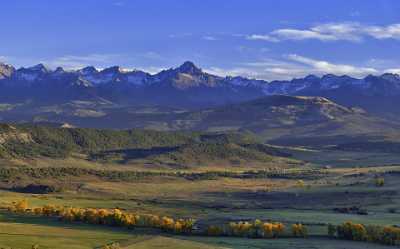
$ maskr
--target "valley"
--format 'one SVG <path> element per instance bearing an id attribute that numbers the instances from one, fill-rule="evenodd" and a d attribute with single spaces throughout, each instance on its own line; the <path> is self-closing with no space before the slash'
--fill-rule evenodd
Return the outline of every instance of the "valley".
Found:
<path id="1" fill-rule="evenodd" d="M 78 128 L 59 128 L 52 126 L 25 124 L 15 125 L 3 124 L 1 131 L 0 191 L 1 207 L 0 226 L 7 227 L 7 233 L 0 233 L 0 247 L 26 247 L 37 243 L 42 248 L 66 248 L 100 248 L 113 244 L 119 244 L 120 248 L 151 248 L 162 245 L 166 248 L 268 248 L 284 248 L 291 246 L 298 248 L 336 248 L 342 246 L 348 248 L 388 248 L 383 245 L 375 245 L 364 242 L 351 242 L 329 238 L 327 234 L 329 224 L 338 225 L 348 221 L 369 225 L 383 226 L 398 225 L 400 159 L 396 150 L 388 150 L 380 142 L 378 148 L 371 146 L 362 147 L 323 145 L 310 143 L 306 146 L 269 144 L 263 143 L 252 132 L 210 132 L 130 130 L 102 130 Z M 23 200 L 32 208 L 47 205 L 63 207 L 109 209 L 117 208 L 126 212 L 195 219 L 198 234 L 188 236 L 146 228 L 127 229 L 88 224 L 61 222 L 51 217 L 39 217 L 29 214 L 10 213 L 5 207 Z M 200 232 L 210 226 L 242 221 L 253 222 L 256 218 L 265 221 L 282 222 L 287 228 L 289 234 L 291 224 L 301 223 L 307 227 L 308 238 L 279 238 L 275 240 L 205 236 Z M 377 179 L 384 179 L 383 186 L 377 186 Z M 347 112 L 353 113 L 346 109 L 338 109 Z"/>

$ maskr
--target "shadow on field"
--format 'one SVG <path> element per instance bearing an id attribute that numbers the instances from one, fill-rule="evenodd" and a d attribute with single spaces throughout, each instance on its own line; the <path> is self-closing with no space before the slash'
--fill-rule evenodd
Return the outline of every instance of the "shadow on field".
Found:
<path id="1" fill-rule="evenodd" d="M 340 190 L 320 191 L 311 191 L 303 190 L 288 192 L 251 191 L 229 192 L 208 192 L 200 193 L 198 197 L 190 200 L 184 199 L 168 199 L 160 200 L 159 204 L 165 207 L 176 207 L 176 206 L 188 208 L 224 210 L 235 209 L 301 209 L 305 210 L 318 209 L 329 209 L 333 210 L 338 208 L 351 207 L 365 208 L 373 206 L 392 204 L 399 198 L 399 194 L 397 190 L 380 189 L 352 190 L 338 189 Z"/>
<path id="2" fill-rule="evenodd" d="M 331 191 L 327 192 L 323 191 L 310 191 L 302 190 L 297 192 L 276 192 L 258 191 L 254 192 L 248 191 L 230 193 L 228 197 L 224 192 L 218 192 L 204 193 L 203 196 L 217 200 L 231 199 L 231 202 L 227 202 L 225 203 L 246 202 L 250 203 L 249 208 L 256 206 L 263 208 L 277 209 L 278 208 L 295 208 L 299 209 L 316 208 L 333 208 L 339 206 L 364 206 L 385 204 L 392 203 L 392 199 L 398 194 L 397 191 L 391 190 L 350 191 L 346 190 Z"/>

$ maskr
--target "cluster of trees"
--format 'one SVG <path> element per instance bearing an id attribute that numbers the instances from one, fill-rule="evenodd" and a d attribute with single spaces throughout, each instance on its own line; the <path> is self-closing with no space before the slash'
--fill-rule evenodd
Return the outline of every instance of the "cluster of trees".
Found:
<path id="1" fill-rule="evenodd" d="M 38 179 L 51 178 L 63 179 L 67 176 L 74 176 L 78 177 L 83 176 L 94 176 L 104 180 L 133 181 L 139 179 L 145 179 L 150 177 L 161 176 L 175 177 L 184 178 L 188 180 L 198 180 L 215 179 L 221 177 L 237 178 L 242 179 L 265 178 L 280 178 L 289 179 L 300 178 L 309 179 L 312 174 L 320 175 L 318 171 L 299 170 L 297 171 L 286 171 L 277 169 L 259 170 L 253 170 L 240 172 L 224 171 L 191 172 L 178 171 L 174 172 L 137 171 L 128 171 L 106 170 L 91 169 L 87 168 L 67 167 L 55 167 L 33 168 L 0 168 L 0 179 L 3 180 L 15 179 L 17 177 L 24 177 L 24 176 Z M 304 186 L 304 181 L 300 180 L 296 184 Z"/>
<path id="2" fill-rule="evenodd" d="M 328 234 L 333 237 L 350 240 L 361 241 L 365 241 L 390 245 L 400 245 L 400 227 L 386 226 L 367 225 L 353 223 L 349 221 L 337 226 L 331 225 L 328 226 Z"/>
<path id="3" fill-rule="evenodd" d="M 193 233 L 195 223 L 195 219 L 174 219 L 170 217 L 161 217 L 156 215 L 144 214 L 136 214 L 123 211 L 119 209 L 111 209 L 79 208 L 63 207 L 52 205 L 46 205 L 41 207 L 29 208 L 27 200 L 22 200 L 14 203 L 8 209 L 13 212 L 34 214 L 40 216 L 57 217 L 61 220 L 68 222 L 82 222 L 90 224 L 106 225 L 130 228 L 140 227 L 157 228 L 167 232 L 171 232 L 179 234 L 189 234 Z M 292 225 L 292 231 L 286 231 L 286 227 L 283 223 L 275 222 L 263 222 L 257 219 L 252 222 L 243 221 L 237 222 L 231 222 L 222 226 L 208 226 L 205 232 L 208 236 L 229 236 L 240 237 L 263 238 L 277 238 L 285 236 L 303 237 L 307 237 L 307 229 L 305 225 L 297 223 Z"/>
<path id="4" fill-rule="evenodd" d="M 208 227 L 206 231 L 207 235 L 212 236 L 229 236 L 240 237 L 263 238 L 277 238 L 290 235 L 286 230 L 285 224 L 277 222 L 276 223 L 268 222 L 263 222 L 259 220 L 256 220 L 252 222 L 243 222 L 245 221 L 237 222 L 232 222 L 226 225 L 220 226 L 213 225 Z M 307 234 L 307 230 L 305 225 L 299 224 L 295 224 L 292 228 L 292 236 L 299 237 L 305 237 Z"/>
<path id="5" fill-rule="evenodd" d="M 164 160 L 171 160 L 177 163 L 181 163 L 183 164 L 193 162 L 199 162 L 217 160 L 236 160 L 236 163 L 240 163 L 240 160 L 253 160 L 266 162 L 271 160 L 272 158 L 270 155 L 262 151 L 257 150 L 257 148 L 250 147 L 246 147 L 241 144 L 232 143 L 204 142 L 193 142 L 195 143 L 186 144 L 177 148 L 175 151 L 172 151 L 163 155 L 163 157 L 159 157 L 159 159 Z"/>
<path id="6" fill-rule="evenodd" d="M 298 223 L 292 225 L 292 235 L 296 237 L 302 237 L 306 238 L 308 235 L 308 231 L 306 226 L 302 224 Z"/>
<path id="7" fill-rule="evenodd" d="M 144 214 L 136 214 L 123 211 L 119 209 L 74 208 L 66 207 L 62 207 L 51 205 L 47 205 L 30 209 L 27 200 L 22 200 L 14 203 L 9 208 L 10 212 L 25 213 L 51 217 L 57 217 L 61 220 L 69 222 L 82 222 L 90 224 L 94 224 L 114 226 L 130 228 L 140 227 L 157 228 L 167 232 L 171 232 L 179 234 L 191 234 L 194 230 L 195 220 L 191 219 L 174 219 L 170 217 L 161 217 L 156 215 Z M 210 236 L 228 236 L 239 237 L 262 238 L 299 237 L 307 238 L 308 234 L 306 225 L 298 223 L 291 225 L 291 232 L 286 230 L 285 224 L 277 222 L 263 222 L 259 219 L 252 222 L 243 221 L 237 222 L 232 222 L 221 226 L 213 225 L 206 228 L 205 233 Z M 335 238 L 359 241 L 364 241 L 387 244 L 388 245 L 400 245 L 400 228 L 391 226 L 378 226 L 372 225 L 366 226 L 362 224 L 353 223 L 349 221 L 337 226 L 329 224 L 328 229 L 328 235 Z"/>
<path id="8" fill-rule="evenodd" d="M 82 222 L 92 224 L 115 226 L 130 228 L 140 227 L 157 228 L 168 232 L 172 232 L 180 234 L 189 234 L 192 232 L 195 221 L 194 219 L 174 219 L 170 217 L 161 217 L 156 215 L 142 214 L 137 214 L 125 212 L 119 209 L 107 210 L 109 209 L 81 208 L 62 207 L 51 205 L 30 209 L 26 200 L 13 203 L 9 210 L 20 213 L 28 213 L 42 216 L 53 217 L 57 217 L 61 220 L 69 222 Z"/>

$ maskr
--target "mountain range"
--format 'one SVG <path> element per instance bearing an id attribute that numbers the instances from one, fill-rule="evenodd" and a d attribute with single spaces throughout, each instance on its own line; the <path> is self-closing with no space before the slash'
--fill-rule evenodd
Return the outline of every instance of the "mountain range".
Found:
<path id="1" fill-rule="evenodd" d="M 380 100 L 384 98 L 386 102 L 400 95 L 400 76 L 395 74 L 384 74 L 380 76 L 369 75 L 363 79 L 359 79 L 344 75 L 340 76 L 329 74 L 319 77 L 312 75 L 288 81 L 270 81 L 258 80 L 241 77 L 222 77 L 206 73 L 191 62 L 187 61 L 178 67 L 165 70 L 153 75 L 139 70 L 124 70 L 117 66 L 99 70 L 91 66 L 76 70 L 65 70 L 60 67 L 52 71 L 41 64 L 32 67 L 15 69 L 12 65 L 0 64 L 0 95 L 2 102 L 18 103 L 32 101 L 37 103 L 58 104 L 73 101 L 95 101 L 120 105 L 142 105 L 146 104 L 185 108 L 192 108 L 207 107 L 249 100 L 268 95 L 306 95 L 327 97 L 341 104 L 348 106 L 358 106 L 368 109 L 373 108 L 369 103 L 374 102 L 374 98 Z M 347 95 L 354 95 L 354 98 L 348 98 Z"/>
<path id="2" fill-rule="evenodd" d="M 186 62 L 177 68 L 162 71 L 154 75 L 138 70 L 126 71 L 117 66 L 104 69 L 100 71 L 93 67 L 86 67 L 78 70 L 66 71 L 60 67 L 55 70 L 51 70 L 40 64 L 32 67 L 16 69 L 10 65 L 0 64 L 0 96 L 3 101 L 16 103 L 30 101 L 40 104 L 58 104 L 73 101 L 93 101 L 123 105 L 154 104 L 195 108 L 251 99 L 262 95 L 261 86 L 263 82 L 229 77 L 224 78 L 206 73 L 199 69 L 191 62 Z"/>
<path id="3" fill-rule="evenodd" d="M 361 79 L 344 75 L 338 76 L 330 74 L 320 77 L 313 75 L 287 81 L 274 81 L 270 82 L 242 77 L 222 77 L 210 74 L 197 67 L 194 63 L 188 61 L 177 67 L 152 74 L 138 70 L 125 70 L 117 66 L 99 70 L 91 66 L 76 70 L 65 70 L 61 67 L 52 70 L 41 64 L 32 67 L 15 69 L 12 65 L 0 64 L 0 120 L 4 122 L 49 122 L 68 123 L 73 126 L 104 128 L 146 128 L 162 130 L 199 130 L 246 129 L 265 134 L 280 127 L 305 127 L 312 124 L 314 128 L 318 124 L 337 130 L 350 128 L 354 131 L 370 126 L 369 132 L 376 131 L 383 127 L 397 127 L 394 123 L 398 121 L 400 98 L 400 76 L 395 74 L 371 75 Z M 291 96 L 309 96 L 307 97 L 289 97 Z M 328 130 L 320 128 L 319 132 Z"/>

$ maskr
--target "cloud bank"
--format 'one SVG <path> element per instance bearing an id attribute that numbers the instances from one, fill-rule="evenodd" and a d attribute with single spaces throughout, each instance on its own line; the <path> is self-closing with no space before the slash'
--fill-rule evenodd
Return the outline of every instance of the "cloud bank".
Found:
<path id="1" fill-rule="evenodd" d="M 266 34 L 252 34 L 245 37 L 249 40 L 259 40 L 272 42 L 276 42 L 288 40 L 298 41 L 301 40 L 317 40 L 325 42 L 330 41 L 345 41 L 358 42 L 363 41 L 366 37 L 380 40 L 387 39 L 391 39 L 400 40 L 400 23 L 397 23 L 384 26 L 372 25 L 365 25 L 354 22 L 347 22 L 343 23 L 328 23 L 315 26 L 305 29 L 295 29 L 287 28 L 274 30 Z"/>
<path id="2" fill-rule="evenodd" d="M 272 59 L 267 59 L 260 61 L 243 63 L 235 67 L 226 69 L 220 68 L 215 68 L 215 67 L 207 69 L 208 73 L 213 73 L 222 76 L 228 75 L 233 76 L 243 76 L 253 78 L 268 80 L 268 81 L 275 80 L 286 80 L 294 78 L 303 77 L 307 75 L 312 74 L 321 76 L 325 74 L 347 75 L 355 77 L 363 77 L 370 74 L 379 74 L 387 72 L 395 73 L 400 72 L 399 69 L 380 70 L 372 67 L 358 66 L 331 62 L 307 57 L 295 54 L 290 54 L 282 57 L 280 60 Z"/>

